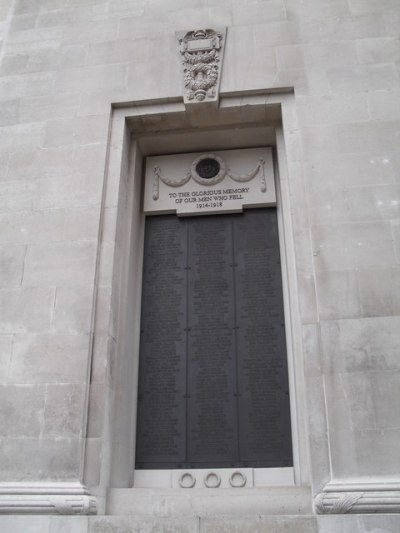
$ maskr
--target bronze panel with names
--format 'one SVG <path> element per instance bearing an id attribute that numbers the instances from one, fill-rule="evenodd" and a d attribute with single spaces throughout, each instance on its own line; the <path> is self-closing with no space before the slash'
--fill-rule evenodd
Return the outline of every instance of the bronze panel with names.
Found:
<path id="1" fill-rule="evenodd" d="M 146 218 L 142 307 L 136 469 L 189 468 L 276 467 L 292 465 L 290 419 L 281 273 L 276 208 L 248 210 L 241 214 L 208 216 L 179 219 L 172 214 Z"/>
<path id="2" fill-rule="evenodd" d="M 186 256 L 185 248 L 187 228 L 177 217 L 161 216 L 147 219 L 145 231 L 140 351 L 136 464 L 136 468 L 175 468 L 185 462 L 186 452 L 185 434 L 186 430 L 186 407 L 185 403 L 186 383 Z"/>

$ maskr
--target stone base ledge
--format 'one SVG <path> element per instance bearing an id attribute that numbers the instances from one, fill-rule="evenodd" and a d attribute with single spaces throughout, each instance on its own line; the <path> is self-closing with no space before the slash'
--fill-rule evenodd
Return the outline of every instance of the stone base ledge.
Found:
<path id="1" fill-rule="evenodd" d="M 15 484 L 7 483 L 2 483 L 0 486 L 0 514 L 44 514 L 67 515 L 92 515 L 97 513 L 97 505 L 96 498 L 90 494 L 87 488 L 79 484 L 46 484 L 37 483 L 29 484 L 19 483 Z"/>
<path id="2" fill-rule="evenodd" d="M 377 483 L 330 483 L 325 486 L 322 492 L 315 497 L 315 509 L 318 514 L 343 514 L 350 513 L 354 514 L 389 513 L 400 513 L 400 483 L 396 483 L 388 482 L 387 484 L 381 482 Z"/>

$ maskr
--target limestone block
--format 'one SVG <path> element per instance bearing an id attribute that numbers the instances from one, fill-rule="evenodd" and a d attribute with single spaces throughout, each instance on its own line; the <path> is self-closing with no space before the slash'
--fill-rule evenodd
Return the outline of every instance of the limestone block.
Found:
<path id="1" fill-rule="evenodd" d="M 46 388 L 46 400 L 44 408 L 43 438 L 56 437 L 82 437 L 85 403 L 86 385 L 80 384 L 58 384 L 56 385 L 48 385 Z"/>
<path id="2" fill-rule="evenodd" d="M 36 73 L 31 73 L 27 74 L 22 77 L 22 82 L 21 97 L 31 97 L 50 96 L 54 91 L 55 74 L 52 72 L 38 72 Z"/>
<path id="3" fill-rule="evenodd" d="M 353 42 L 342 41 L 335 43 L 318 43 L 297 45 L 281 46 L 277 47 L 276 51 L 278 70 L 290 70 L 302 68 L 309 70 L 313 69 L 326 70 L 328 64 L 331 69 L 334 66 L 354 65 L 357 63 L 356 48 Z"/>
<path id="4" fill-rule="evenodd" d="M 328 424 L 332 432 L 338 430 L 352 432 L 377 427 L 378 421 L 376 417 L 374 408 L 376 403 L 371 392 L 373 385 L 374 374 L 367 372 L 340 373 L 327 374 L 324 378 L 324 386 L 328 416 Z"/>
<path id="5" fill-rule="evenodd" d="M 320 0 L 318 3 L 313 0 L 305 0 L 303 5 L 305 9 L 299 9 L 299 3 L 295 0 L 286 0 L 287 9 L 290 18 L 294 18 L 303 24 L 305 22 L 311 20 L 316 21 L 320 20 L 321 16 L 326 20 L 334 19 L 337 17 L 349 16 L 349 9 L 346 0 Z"/>
<path id="6" fill-rule="evenodd" d="M 39 170 L 39 152 L 37 149 L 31 150 L 24 149 L 12 151 L 9 155 L 9 162 L 8 167 L 0 177 L 0 181 L 10 181 L 22 179 L 28 180 L 37 178 Z"/>
<path id="7" fill-rule="evenodd" d="M 91 383 L 89 393 L 88 425 L 87 430 L 87 436 L 90 438 L 98 438 L 102 436 L 104 420 L 104 411 L 107 392 L 106 385 L 101 383 Z"/>
<path id="8" fill-rule="evenodd" d="M 320 184 L 315 188 L 307 184 L 307 192 L 309 205 L 310 221 L 313 226 L 321 226 L 338 224 L 350 221 L 352 215 L 349 206 L 348 195 L 348 191 L 346 187 L 340 187 L 334 182 Z M 332 258 L 331 268 L 337 268 L 339 258 Z M 314 251 L 323 252 L 323 250 L 315 250 Z"/>
<path id="9" fill-rule="evenodd" d="M 86 286 L 93 282 L 95 260 L 96 258 L 96 247 L 94 243 L 90 242 L 76 242 L 70 243 L 36 244 L 29 245 L 25 260 L 25 265 L 23 281 L 23 286 L 42 286 L 55 285 L 65 287 L 73 287 Z"/>
<path id="10" fill-rule="evenodd" d="M 319 326 L 316 324 L 302 325 L 302 336 L 304 355 L 304 370 L 306 376 L 315 377 L 320 377 L 322 372 L 322 363 L 320 342 L 319 335 Z"/>
<path id="11" fill-rule="evenodd" d="M 19 3 L 15 8 L 15 15 L 23 15 L 28 14 L 37 15 L 41 9 L 49 9 L 52 4 L 56 8 L 61 6 L 61 0 L 55 0 L 53 3 L 52 0 L 45 0 L 39 4 L 39 3 L 35 2 L 31 2 L 26 0 Z"/>
<path id="12" fill-rule="evenodd" d="M 389 514 L 385 515 L 370 515 L 359 516 L 359 521 L 366 532 L 377 530 L 376 531 L 380 533 L 379 529 L 384 533 L 390 533 L 400 528 L 400 515 L 393 515 Z"/>
<path id="13" fill-rule="evenodd" d="M 363 39 L 356 42 L 358 59 L 360 64 L 369 63 L 386 63 L 400 61 L 400 51 L 397 38 L 391 37 L 389 38 L 385 38 Z"/>
<path id="14" fill-rule="evenodd" d="M 368 104 L 371 117 L 374 120 L 378 120 L 387 121 L 400 119 L 400 91 L 393 91 L 389 92 L 377 92 L 368 94 Z"/>
<path id="15" fill-rule="evenodd" d="M 321 12 L 317 20 L 311 19 L 307 28 L 308 38 L 318 42 L 320 40 L 328 42 L 336 40 L 352 40 L 375 37 L 380 37 L 383 35 L 395 35 L 398 30 L 398 23 L 395 19 L 390 25 L 390 19 L 395 18 L 392 13 L 383 11 L 375 13 L 364 13 L 360 14 L 342 13 L 338 16 L 334 16 L 324 20 L 324 24 L 318 24 L 316 29 L 315 23 L 321 20 Z"/>
<path id="16" fill-rule="evenodd" d="M 88 529 L 88 517 L 82 516 L 74 516 L 64 517 L 51 516 L 49 519 L 49 533 L 87 533 Z M 41 533 L 45 533 L 44 531 Z"/>
<path id="17" fill-rule="evenodd" d="M 115 316 L 110 316 L 111 303 L 111 299 L 112 293 L 111 287 L 102 287 L 97 290 L 97 310 L 95 320 L 95 332 L 101 334 L 105 334 L 109 332 L 115 337 L 116 326 L 115 321 Z"/>
<path id="18" fill-rule="evenodd" d="M 43 120 L 47 120 L 50 116 L 52 119 L 59 118 L 66 118 L 77 114 L 80 104 L 80 100 L 76 94 L 63 94 L 61 95 L 39 96 L 22 98 L 19 105 L 18 116 L 20 122 L 31 122 Z"/>
<path id="19" fill-rule="evenodd" d="M 297 227 L 294 231 L 294 242 L 296 258 L 296 265 L 298 270 L 304 272 L 313 272 L 313 262 L 312 247 L 310 233 L 307 229 L 297 229 Z"/>
<path id="20" fill-rule="evenodd" d="M 356 186 L 363 186 L 385 184 L 393 182 L 393 177 L 395 173 L 395 158 L 392 153 L 390 157 L 380 155 L 374 153 L 362 152 L 348 154 L 343 154 L 339 157 L 334 154 L 315 155 L 313 159 L 304 163 L 305 169 L 304 173 L 306 182 L 312 190 L 332 190 L 332 186 L 338 189 L 349 185 Z"/>
<path id="21" fill-rule="evenodd" d="M 56 294 L 55 305 L 52 320 L 52 328 L 58 332 L 79 333 L 89 333 L 91 324 L 93 297 L 93 287 L 88 286 L 77 289 L 70 287 L 67 288 L 61 287 L 57 289 Z"/>
<path id="22" fill-rule="evenodd" d="M 359 270 L 357 274 L 358 287 L 361 305 L 362 315 L 367 317 L 376 316 L 391 316 L 400 314 L 400 273 L 398 269 L 390 268 L 389 269 Z"/>
<path id="23" fill-rule="evenodd" d="M 392 90 L 398 88 L 399 82 L 398 76 L 394 65 L 388 64 L 374 64 L 372 65 L 364 65 L 352 67 L 340 67 L 328 69 L 327 73 L 331 88 L 333 93 L 381 90 Z"/>
<path id="24" fill-rule="evenodd" d="M 62 235 L 62 240 L 71 241 L 95 241 L 98 237 L 99 227 L 99 218 L 100 214 L 98 208 L 89 209 L 84 207 L 83 208 L 71 209 L 65 209 L 64 224 Z"/>
<path id="25" fill-rule="evenodd" d="M 359 14 L 375 12 L 386 12 L 392 9 L 397 10 L 398 8 L 398 3 L 394 0 L 382 0 L 379 2 L 366 2 L 362 0 L 349 0 L 349 5 L 351 12 L 355 14 Z"/>
<path id="26" fill-rule="evenodd" d="M 87 53 L 85 47 L 80 45 L 66 45 L 61 48 L 58 46 L 48 47 L 41 49 L 30 51 L 29 58 L 26 67 L 26 72 L 38 72 L 50 70 L 55 71 L 71 68 L 84 67 Z"/>
<path id="27" fill-rule="evenodd" d="M 7 54 L 2 58 L 2 62 L 0 68 L 0 73 L 2 76 L 9 75 L 20 74 L 25 72 L 29 56 L 28 54 L 24 54 L 20 53 L 21 54 Z"/>
<path id="28" fill-rule="evenodd" d="M 6 175 L 8 164 L 9 158 L 9 154 L 3 153 L 4 154 L 0 154 L 0 182 Z"/>
<path id="29" fill-rule="evenodd" d="M 339 318 L 350 318 L 360 316 L 360 305 L 357 287 L 357 282 L 355 273 L 351 271 L 341 270 L 339 271 L 325 271 L 317 273 L 316 278 L 317 302 L 320 319 L 325 320 Z"/>
<path id="30" fill-rule="evenodd" d="M 21 97 L 23 84 L 23 77 L 19 76 L 8 76 L 0 78 L 0 101 L 7 101 L 11 98 L 15 99 Z"/>
<path id="31" fill-rule="evenodd" d="M 22 124 L 4 127 L 0 131 L 0 140 L 1 150 L 11 152 L 20 149 L 36 149 L 42 146 L 44 138 L 44 125 L 40 123 L 28 123 L 26 124 Z"/>
<path id="32" fill-rule="evenodd" d="M 398 348 L 400 341 L 400 317 L 376 317 L 350 320 L 329 321 L 321 323 L 322 360 L 324 373 L 335 373 L 369 371 L 400 371 L 400 364 L 398 353 Z"/>
<path id="33" fill-rule="evenodd" d="M 347 200 L 352 220 L 359 220 L 361 221 L 377 219 L 396 219 L 400 218 L 400 185 L 384 185 L 365 187 L 353 187 L 346 191 Z"/>
<path id="34" fill-rule="evenodd" d="M 23 267 L 26 250 L 26 246 L 0 246 L 0 287 L 19 287 L 21 284 L 23 271 Z"/>
<path id="35" fill-rule="evenodd" d="M 18 121 L 17 120 L 19 107 L 20 103 L 19 99 L 13 99 L 9 100 L 2 101 L 2 106 L 0 109 L 0 126 L 4 126 L 8 125 L 13 124 Z"/>
<path id="36" fill-rule="evenodd" d="M 7 213 L 17 211 L 28 210 L 32 208 L 33 199 L 37 190 L 36 184 L 30 180 L 20 180 L 13 182 L 14 181 L 0 182 L 0 213 Z"/>
<path id="37" fill-rule="evenodd" d="M 5 382 L 7 378 L 12 353 L 13 335 L 0 335 L 0 378 L 1 382 Z"/>
<path id="38" fill-rule="evenodd" d="M 115 241 L 116 235 L 117 220 L 118 212 L 117 208 L 114 207 L 104 208 L 104 213 L 102 227 L 102 233 L 101 238 L 103 243 L 112 243 Z"/>
<path id="39" fill-rule="evenodd" d="M 318 311 L 316 301 L 315 279 L 312 274 L 305 272 L 299 272 L 297 277 L 300 308 L 300 312 L 302 324 L 309 324 L 317 322 Z"/>
<path id="40" fill-rule="evenodd" d="M 108 131 L 109 114 L 104 115 L 53 120 L 47 122 L 44 146 L 49 147 L 55 147 L 72 144 L 79 145 L 90 143 L 94 143 L 105 142 Z"/>
<path id="41" fill-rule="evenodd" d="M 34 13 L 30 13 L 30 12 L 18 14 L 19 13 L 15 10 L 11 21 L 10 30 L 13 31 L 19 31 L 34 28 L 36 20 L 37 15 Z"/>
<path id="42" fill-rule="evenodd" d="M 107 113 L 110 109 L 110 102 L 119 103 L 128 101 L 131 97 L 129 87 L 113 91 L 112 92 L 112 97 L 109 90 L 104 90 L 100 88 L 91 92 L 85 93 L 81 95 L 81 109 L 87 114 L 92 114 L 94 115 Z"/>
<path id="43" fill-rule="evenodd" d="M 163 19 L 168 26 L 181 29 L 186 28 L 190 29 L 200 27 L 223 27 L 228 24 L 229 26 L 233 25 L 231 10 L 231 6 L 220 6 L 218 2 L 217 5 L 211 5 L 207 8 L 194 6 L 189 7 L 187 3 L 180 7 L 177 5 L 172 9 L 168 9 L 167 4 L 163 3 L 163 9 L 159 10 L 158 22 L 161 28 Z"/>
<path id="44" fill-rule="evenodd" d="M 256 19 L 258 23 L 269 23 L 272 21 L 286 20 L 287 16 L 283 0 L 271 0 L 264 4 L 234 5 L 232 9 L 232 20 L 233 26 L 244 25 L 252 25 Z"/>
<path id="45" fill-rule="evenodd" d="M 80 93 L 89 92 L 99 88 L 111 91 L 120 89 L 125 87 L 127 67 L 123 64 L 114 64 L 89 67 L 85 67 L 60 71 L 56 76 L 55 83 L 55 90 L 61 93 L 82 92 Z"/>
<path id="46" fill-rule="evenodd" d="M 322 533 L 336 533 L 339 531 L 342 533 L 364 533 L 365 531 L 362 525 L 362 518 L 359 516 L 351 516 L 347 515 L 345 516 L 335 515 L 333 516 L 317 516 L 318 531 Z"/>
<path id="47" fill-rule="evenodd" d="M 86 21 L 67 26 L 63 28 L 63 33 L 61 41 L 63 45 L 79 45 L 113 40 L 117 37 L 118 31 L 118 25 L 113 19 L 90 21 L 90 24 Z"/>
<path id="48" fill-rule="evenodd" d="M 330 445 L 332 461 L 332 473 L 335 478 L 342 478 L 380 476 L 395 480 L 396 473 L 400 467 L 400 463 L 398 451 L 398 444 L 400 436 L 400 430 L 391 428 L 389 429 L 374 428 L 362 430 L 342 431 L 336 424 L 330 431 Z"/>
<path id="49" fill-rule="evenodd" d="M 393 405 L 397 403 L 399 399 L 400 383 L 400 371 L 390 372 L 377 372 L 371 373 L 371 377 L 372 387 L 371 387 L 376 419 L 378 428 L 400 428 L 400 413 L 398 409 L 393 408 Z"/>
<path id="50" fill-rule="evenodd" d="M 200 519 L 200 533 L 261 533 L 269 531 L 276 533 L 318 533 L 318 528 L 315 517 L 306 517 L 294 516 L 290 517 L 276 516 L 257 516 L 259 517 L 235 518 L 219 518 L 209 519 L 211 518 Z"/>
<path id="51" fill-rule="evenodd" d="M 329 449 L 326 440 L 327 424 L 324 411 L 325 399 L 325 394 L 322 381 L 319 377 L 312 376 L 308 376 L 306 381 L 307 383 L 307 397 L 308 413 L 308 429 L 310 433 L 310 447 L 312 450 L 312 469 L 314 477 L 318 479 L 318 483 L 323 482 L 324 475 L 326 477 L 325 482 L 329 480 Z"/>
<path id="52" fill-rule="evenodd" d="M 98 209 L 91 209 L 53 209 L 38 211 L 21 211 L 13 213 L 0 214 L 0 243 L 10 246 L 15 243 L 20 244 L 47 243 L 62 241 L 94 241 L 98 234 Z"/>
<path id="53" fill-rule="evenodd" d="M 122 40 L 134 38 L 136 40 L 141 41 L 149 35 L 149 32 L 151 25 L 149 21 L 143 18 L 142 13 L 144 7 L 140 6 L 137 12 L 123 17 L 120 19 L 118 35 L 118 39 Z M 167 33 L 165 26 L 160 26 L 160 21 L 157 26 L 158 33 L 162 35 Z M 156 26 L 155 21 L 153 21 L 153 32 Z M 143 43 L 140 41 L 140 46 L 143 47 Z"/>
<path id="54" fill-rule="evenodd" d="M 138 59 L 131 61 L 128 65 L 128 70 L 127 87 L 135 87 L 135 93 L 139 99 L 153 98 L 160 97 L 162 93 L 168 96 L 173 96 L 181 94 L 181 86 L 180 67 L 176 41 L 171 35 L 167 35 L 167 37 L 158 41 L 141 42 L 140 47 L 141 53 Z M 176 53 L 176 60 L 172 64 L 169 58 L 174 56 Z"/>
<path id="55" fill-rule="evenodd" d="M 45 389 L 43 385 L 0 385 L 0 437 L 34 437 L 38 438 L 41 432 L 43 423 L 43 413 L 45 398 Z"/>
<path id="56" fill-rule="evenodd" d="M 83 2 L 80 6 L 73 6 L 67 4 L 61 5 L 53 9 L 49 10 L 40 11 L 37 18 L 36 27 L 47 27 L 60 26 L 67 27 L 83 21 L 90 21 L 95 14 L 91 8 Z"/>
<path id="57" fill-rule="evenodd" d="M 318 97 L 304 97 L 298 98 L 296 107 L 299 118 L 299 122 L 304 125 L 326 124 L 362 121 L 369 119 L 369 111 L 367 103 L 367 96 L 363 94 L 341 94 L 332 96 Z"/>
<path id="58" fill-rule="evenodd" d="M 311 159 L 313 153 L 317 152 L 320 154 L 325 154 L 329 155 L 338 151 L 338 137 L 336 124 L 325 124 L 323 125 L 304 126 L 301 128 L 303 151 L 305 157 Z"/>
<path id="59" fill-rule="evenodd" d="M 89 520 L 89 526 L 88 533 L 165 533 L 198 533 L 198 519 L 183 518 L 174 520 L 162 518 L 136 519 L 132 517 L 127 518 L 125 517 L 109 516 L 111 517 L 94 517 Z"/>
<path id="60" fill-rule="evenodd" d="M 9 383 L 56 383 L 85 382 L 87 375 L 87 356 L 89 345 L 89 336 L 84 334 L 67 334 L 56 333 L 52 334 L 19 334 L 15 336 L 13 354 L 9 372 Z"/>
<path id="61" fill-rule="evenodd" d="M 372 152 L 384 153 L 387 146 L 400 137 L 400 122 L 381 122 L 377 123 L 373 122 L 344 125 L 339 125 L 338 128 L 339 141 L 341 150 L 345 152 L 351 152 L 364 151 L 368 150 Z"/>
<path id="62" fill-rule="evenodd" d="M 87 437 L 85 440 L 85 455 L 83 479 L 86 485 L 95 487 L 99 485 L 100 481 L 100 476 L 102 464 L 102 454 L 103 438 L 95 438 Z"/>
<path id="63" fill-rule="evenodd" d="M 264 34 L 269 35 L 267 31 L 262 35 L 257 31 L 257 27 L 253 28 L 248 26 L 238 26 L 228 29 L 221 84 L 221 92 L 232 90 L 238 90 L 239 86 L 243 89 L 273 85 L 277 69 L 274 50 L 271 44 L 267 45 Z M 272 32 L 275 25 L 281 23 L 272 23 Z M 242 69 L 238 70 L 238 65 L 242 65 Z M 262 49 L 262 54 L 257 52 Z"/>
<path id="64" fill-rule="evenodd" d="M 391 223 L 391 227 L 394 244 L 397 265 L 398 264 L 400 263 L 400 221 L 396 220 L 392 220 Z"/>
<path id="65" fill-rule="evenodd" d="M 0 515 L 0 528 L 3 533 L 25 533 L 29 530 L 29 533 L 50 533 L 50 521 L 52 519 L 48 516 L 36 516 L 34 517 L 30 516 Z"/>
<path id="66" fill-rule="evenodd" d="M 107 333 L 103 334 L 98 334 L 96 333 L 93 345 L 93 362 L 91 372 L 92 383 L 106 383 L 107 379 L 110 379 L 111 365 L 115 351 L 115 340 L 109 337 Z"/>
<path id="67" fill-rule="evenodd" d="M 1 480 L 9 482 L 48 481 L 75 481 L 79 478 L 81 441 L 77 438 L 54 438 L 40 439 L 23 437 L 25 438 L 4 438 L 0 444 Z"/>
<path id="68" fill-rule="evenodd" d="M 79 145 L 69 144 L 46 148 L 42 149 L 38 155 L 38 163 L 40 171 L 40 176 L 49 178 L 60 177 L 71 177 L 72 172 L 81 174 L 88 171 L 99 174 L 97 180 L 101 181 L 101 177 L 104 172 L 104 166 L 106 151 L 106 143 L 95 143 L 85 144 Z M 84 119 L 80 122 L 76 123 L 76 134 L 78 134 L 79 128 L 79 124 L 83 122 L 83 127 L 86 129 L 93 127 L 102 128 L 107 128 L 108 116 L 103 122 L 98 119 L 88 121 L 88 124 Z"/>
<path id="69" fill-rule="evenodd" d="M 140 59 L 146 47 L 147 42 L 143 40 L 135 39 L 135 34 L 133 30 L 129 35 L 129 39 L 122 39 L 91 44 L 87 48 L 87 56 L 86 65 L 88 66 L 101 65 L 113 63 L 131 62 Z M 149 40 L 159 40 L 154 38 L 154 36 L 149 35 Z"/>
<path id="70" fill-rule="evenodd" d="M 396 259 L 392 239 L 390 221 L 368 221 L 343 224 L 330 224 L 314 226 L 312 234 L 313 251 L 318 254 L 315 259 L 316 269 L 321 270 L 334 269 L 338 267 L 345 268 L 346 264 L 355 268 L 371 268 L 396 266 Z M 334 256 L 329 256 L 329 261 L 319 265 L 324 259 L 324 255 L 328 249 L 333 249 L 337 253 L 342 253 L 346 258 L 335 261 Z"/>
<path id="71" fill-rule="evenodd" d="M 13 289 L 0 289 L 0 308 L 2 311 L 2 318 L 0 328 L 0 333 L 29 332 L 42 331 L 47 329 L 50 325 L 51 316 L 54 299 L 54 289 L 44 288 L 17 288 Z"/>
<path id="72" fill-rule="evenodd" d="M 280 45 L 299 44 L 302 40 L 298 24 L 293 20 L 287 20 L 285 21 L 279 21 L 268 23 L 267 30 L 264 24 L 259 25 L 255 24 L 247 28 L 247 32 L 252 32 L 258 49 L 262 50 L 269 47 L 275 47 Z M 235 39 L 235 35 L 231 30 L 229 39 Z"/>

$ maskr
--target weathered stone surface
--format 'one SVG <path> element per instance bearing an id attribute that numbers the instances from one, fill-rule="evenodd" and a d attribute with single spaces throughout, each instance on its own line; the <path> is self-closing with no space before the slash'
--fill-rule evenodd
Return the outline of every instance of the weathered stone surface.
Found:
<path id="1" fill-rule="evenodd" d="M 282 218 L 283 263 L 289 264 L 283 280 L 288 292 L 294 356 L 291 378 L 296 384 L 296 423 L 307 436 L 299 439 L 307 451 L 299 461 L 298 479 L 318 494 L 332 477 L 384 484 L 399 479 L 399 390 L 400 232 L 399 149 L 400 87 L 399 0 L 149 0 L 4 0 L 0 6 L 0 434 L 0 482 L 78 480 L 84 475 L 94 492 L 106 489 L 110 445 L 125 459 L 113 480 L 116 485 L 130 484 L 135 420 L 135 364 L 138 329 L 133 319 L 141 293 L 135 281 L 140 278 L 140 186 L 132 186 L 136 155 L 121 146 L 129 141 L 115 103 L 135 103 L 128 112 L 141 118 L 135 124 L 150 132 L 142 146 L 155 154 L 196 151 L 191 135 L 210 150 L 214 142 L 255 145 L 243 124 L 274 125 L 281 114 L 270 115 L 271 92 L 293 87 L 295 96 L 278 101 L 283 116 L 285 153 L 279 162 Z M 400 529 L 397 515 L 362 516 L 273 517 L 260 514 L 221 518 L 217 506 L 213 519 L 156 519 L 166 508 L 161 505 L 149 506 L 143 519 L 120 517 L 0 517 L 1 532 L 66 533 L 156 531 L 216 531 L 393 532 Z M 175 31 L 228 26 L 221 86 L 221 110 L 182 118 L 183 101 Z M 255 144 L 274 144 L 275 133 L 261 131 Z M 158 131 L 184 129 L 161 140 Z M 254 110 L 256 98 L 262 98 L 263 113 Z M 110 427 L 118 419 L 118 435 L 112 436 Z M 133 241 L 130 260 L 123 255 Z M 122 342 L 121 331 L 128 331 Z"/>

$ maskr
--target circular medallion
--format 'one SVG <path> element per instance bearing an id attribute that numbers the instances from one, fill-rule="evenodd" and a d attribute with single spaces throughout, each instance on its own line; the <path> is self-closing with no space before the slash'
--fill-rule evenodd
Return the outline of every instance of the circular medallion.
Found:
<path id="1" fill-rule="evenodd" d="M 204 479 L 204 483 L 207 488 L 217 488 L 219 487 L 221 483 L 221 479 L 219 475 L 217 473 L 213 472 L 209 472 L 205 477 Z"/>
<path id="2" fill-rule="evenodd" d="M 217 184 L 223 179 L 226 173 L 226 165 L 222 158 L 213 154 L 203 154 L 194 160 L 191 167 L 191 174 L 194 180 L 201 185 L 210 186 Z"/>
<path id="3" fill-rule="evenodd" d="M 234 488 L 240 488 L 245 486 L 247 481 L 247 479 L 243 472 L 237 471 L 231 474 L 230 479 L 229 478 L 230 485 Z"/>
<path id="4" fill-rule="evenodd" d="M 179 481 L 179 485 L 183 488 L 193 488 L 196 482 L 196 479 L 193 474 L 189 472 L 185 472 L 180 476 Z"/>

